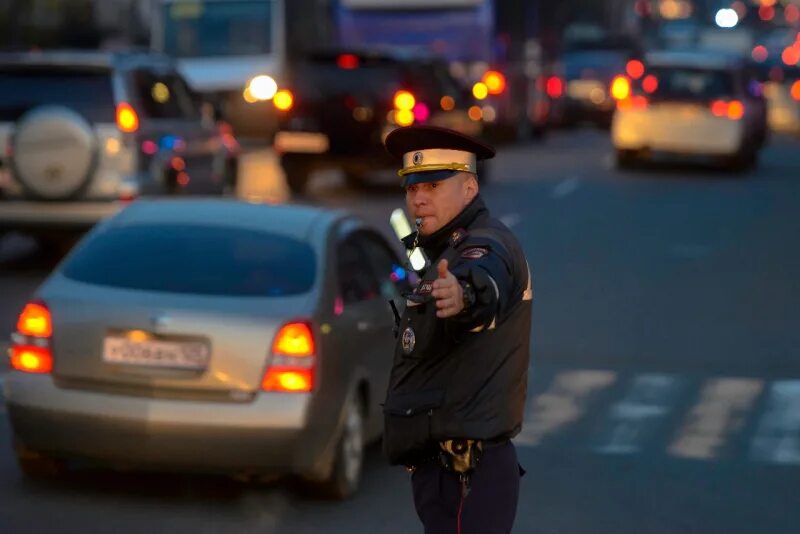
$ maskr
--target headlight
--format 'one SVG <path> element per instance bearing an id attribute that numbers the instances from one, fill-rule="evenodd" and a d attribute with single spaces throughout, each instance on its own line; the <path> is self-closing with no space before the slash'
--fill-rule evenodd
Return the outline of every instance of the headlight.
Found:
<path id="1" fill-rule="evenodd" d="M 278 89 L 277 84 L 273 78 L 267 75 L 258 75 L 251 79 L 248 83 L 244 91 L 243 96 L 245 100 L 251 103 L 258 101 L 264 101 L 271 100 L 275 95 Z"/>

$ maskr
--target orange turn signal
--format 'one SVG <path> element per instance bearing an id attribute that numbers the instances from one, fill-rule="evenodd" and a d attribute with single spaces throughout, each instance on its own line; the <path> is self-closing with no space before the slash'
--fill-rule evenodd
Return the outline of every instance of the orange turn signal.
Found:
<path id="1" fill-rule="evenodd" d="M 137 113 L 130 104 L 123 102 L 116 107 L 116 120 L 118 128 L 125 133 L 132 133 L 137 131 L 139 127 L 139 119 Z"/>
<path id="2" fill-rule="evenodd" d="M 313 356 L 315 352 L 315 347 L 313 335 L 310 327 L 307 323 L 301 322 L 293 322 L 285 325 L 280 329 L 275 338 L 272 349 L 273 354 L 293 356 Z"/>

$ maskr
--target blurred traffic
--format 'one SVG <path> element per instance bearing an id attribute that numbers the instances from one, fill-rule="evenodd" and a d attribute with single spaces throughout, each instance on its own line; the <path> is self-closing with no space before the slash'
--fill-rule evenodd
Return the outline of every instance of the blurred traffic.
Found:
<path id="1" fill-rule="evenodd" d="M 24 476 L 54 478 L 86 464 L 119 469 L 221 473 L 249 481 L 288 476 L 302 481 L 303 494 L 356 499 L 372 443 L 379 439 L 392 340 L 390 299 L 399 303 L 414 276 L 387 225 L 391 209 L 403 204 L 396 163 L 382 145 L 393 128 L 414 124 L 441 125 L 478 137 L 498 147 L 498 158 L 477 171 L 483 194 L 494 198 L 512 229 L 539 209 L 551 217 L 545 228 L 525 226 L 526 249 L 551 246 L 559 264 L 542 283 L 546 301 L 548 284 L 583 265 L 610 265 L 617 242 L 572 251 L 569 245 L 619 207 L 613 194 L 603 215 L 592 214 L 593 199 L 563 214 L 547 207 L 595 178 L 644 203 L 648 186 L 669 204 L 690 179 L 704 185 L 697 194 L 714 207 L 729 193 L 706 197 L 706 187 L 754 187 L 752 214 L 780 198 L 796 198 L 796 191 L 765 193 L 760 187 L 791 187 L 800 134 L 800 1 L 788 0 L 513 0 L 39 0 L 0 5 L 0 288 L 10 356 L 0 413 L 9 423 L 9 450 Z M 584 294 L 550 301 L 533 315 L 587 307 Z M 614 352 L 601 344 L 574 350 L 550 342 L 542 357 Z M 686 240 L 680 254 L 702 266 L 713 247 Z M 643 270 L 627 274 L 649 288 L 673 282 Z M 530 405 L 530 427 L 550 429 L 538 416 L 548 399 Z M 652 220 L 651 237 L 683 226 Z M 664 325 L 681 315 L 673 310 L 650 320 Z M 663 260 L 644 245 L 636 250 L 659 266 Z M 768 372 L 794 376 L 800 369 L 777 366 Z M 613 297 L 597 314 L 615 314 Z M 748 276 L 761 281 L 763 272 L 754 266 Z M 622 259 L 609 272 L 625 272 Z M 573 330 L 563 343 L 579 343 Z M 584 284 L 608 286 L 598 277 Z M 584 393 L 591 381 L 574 386 Z"/>

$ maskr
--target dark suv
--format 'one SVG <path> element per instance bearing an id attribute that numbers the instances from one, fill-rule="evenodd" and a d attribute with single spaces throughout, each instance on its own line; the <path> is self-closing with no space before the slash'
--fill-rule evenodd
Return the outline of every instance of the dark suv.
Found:
<path id="1" fill-rule="evenodd" d="M 87 227 L 117 210 L 123 203 L 142 195 L 224 194 L 235 189 L 238 145 L 230 132 L 214 122 L 212 113 L 203 113 L 201 104 L 193 95 L 168 58 L 151 54 L 80 52 L 45 52 L 0 55 L 0 226 L 0 230 L 22 230 L 45 236 Z"/>
<path id="2" fill-rule="evenodd" d="M 350 185 L 362 185 L 369 179 L 371 172 L 397 168 L 397 163 L 389 157 L 383 146 L 384 137 L 396 127 L 412 124 L 429 124 L 447 127 L 479 137 L 483 130 L 480 109 L 450 74 L 445 63 L 431 58 L 407 59 L 389 55 L 347 51 L 313 54 L 293 64 L 283 85 L 285 89 L 276 94 L 274 102 L 280 113 L 278 131 L 275 136 L 274 145 L 292 192 L 303 193 L 312 171 L 328 168 L 341 169 Z"/>

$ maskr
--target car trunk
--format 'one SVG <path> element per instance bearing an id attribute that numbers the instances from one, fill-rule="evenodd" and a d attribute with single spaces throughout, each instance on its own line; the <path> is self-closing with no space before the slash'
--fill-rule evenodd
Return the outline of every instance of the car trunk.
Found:
<path id="1" fill-rule="evenodd" d="M 54 378 L 59 386 L 141 396 L 229 401 L 246 401 L 259 388 L 276 331 L 288 318 L 304 316 L 306 298 L 209 297 L 137 291 L 84 284 L 60 278 L 55 290 L 43 290 L 42 295 L 52 314 L 53 333 Z"/>

